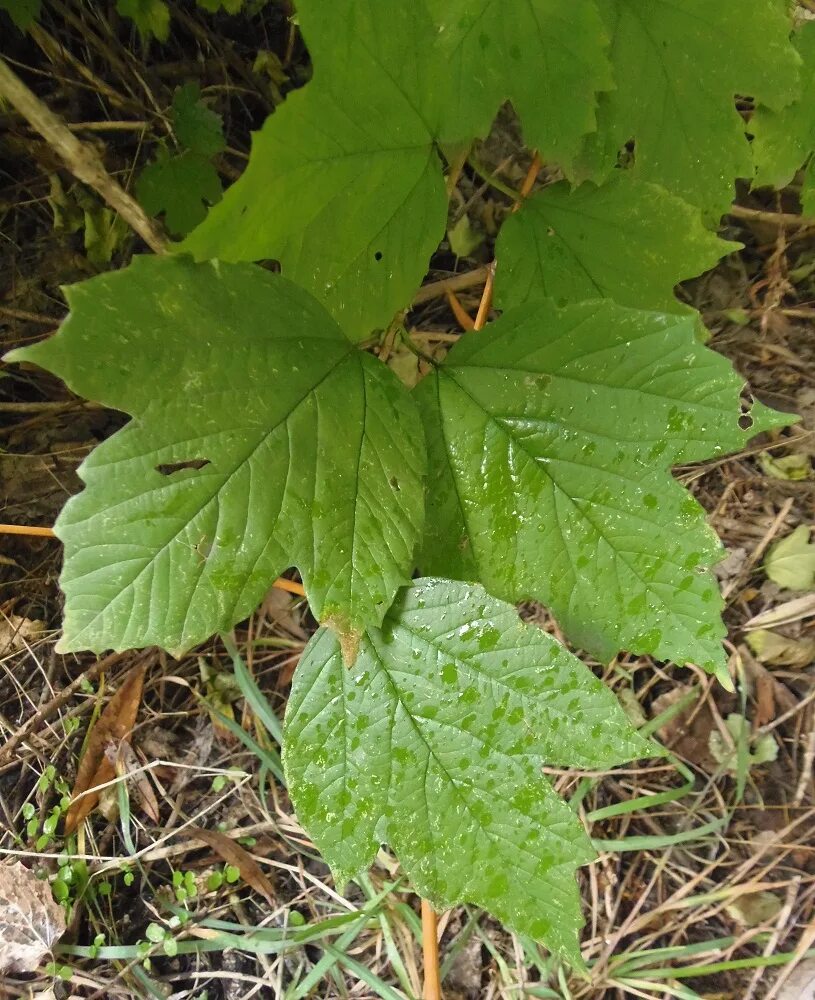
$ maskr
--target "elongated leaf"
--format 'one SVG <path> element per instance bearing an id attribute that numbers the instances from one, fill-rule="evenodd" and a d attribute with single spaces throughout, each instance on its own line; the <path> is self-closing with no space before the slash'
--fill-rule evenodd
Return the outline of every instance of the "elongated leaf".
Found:
<path id="1" fill-rule="evenodd" d="M 315 65 L 315 79 L 302 91 L 290 96 L 256 135 L 247 171 L 205 221 L 182 245 L 198 259 L 278 259 L 285 274 L 320 298 L 353 340 L 364 339 L 408 304 L 445 229 L 446 199 L 437 147 L 466 145 L 475 134 L 486 132 L 502 100 L 512 97 L 527 120 L 529 138 L 555 157 L 572 158 L 582 137 L 594 127 L 595 89 L 611 85 L 604 30 L 593 0 L 580 0 L 565 12 L 556 0 L 479 1 L 386 3 L 376 0 L 336 0 L 331 4 L 302 0 L 297 13 Z"/>
<path id="2" fill-rule="evenodd" d="M 276 576 L 289 565 L 299 566 L 313 611 L 345 635 L 351 652 L 354 634 L 367 625 L 379 624 L 398 587 L 408 579 L 422 519 L 424 457 L 420 422 L 410 398 L 384 364 L 356 350 L 317 302 L 286 280 L 251 265 L 195 265 L 183 259 L 143 257 L 124 270 L 68 289 L 71 315 L 55 338 L 12 354 L 12 359 L 33 361 L 57 372 L 77 392 L 130 413 L 135 419 L 92 453 L 79 470 L 88 487 L 68 503 L 55 527 L 66 548 L 61 583 L 67 599 L 61 650 L 124 648 L 156 644 L 179 652 L 232 625 L 252 611 Z"/>
<path id="3" fill-rule="evenodd" d="M 72 792 L 72 801 L 65 818 L 65 835 L 71 835 L 95 808 L 99 801 L 99 792 L 88 791 L 105 784 L 115 778 L 116 770 L 106 751 L 113 745 L 117 751 L 122 741 L 128 740 L 135 723 L 141 703 L 146 665 L 139 665 L 131 669 L 116 692 L 97 719 L 89 735 L 78 769 Z"/>
<path id="4" fill-rule="evenodd" d="M 721 557 L 720 545 L 697 502 L 669 475 L 670 466 L 738 448 L 748 435 L 738 427 L 740 381 L 726 361 L 697 342 L 694 319 L 628 310 L 608 302 L 583 303 L 560 311 L 547 301 L 509 312 L 481 333 L 467 334 L 450 353 L 444 365 L 418 386 L 417 395 L 424 415 L 429 454 L 428 516 L 421 570 L 481 582 L 494 595 L 513 601 L 534 597 L 547 604 L 574 641 L 606 660 L 621 649 L 723 669 L 721 600 L 708 567 Z M 752 413 L 752 433 L 783 419 L 757 404 Z"/>
<path id="5" fill-rule="evenodd" d="M 297 813 L 341 881 L 369 866 L 381 842 L 391 843 L 417 891 L 443 908 L 464 900 L 484 906 L 509 925 L 579 962 L 576 932 L 582 924 L 574 870 L 593 854 L 580 822 L 539 772 L 542 764 L 603 768 L 652 753 L 650 744 L 636 735 L 615 698 L 590 671 L 546 633 L 521 623 L 514 608 L 490 597 L 480 588 L 439 580 L 419 580 L 401 594 L 381 628 L 364 635 L 357 662 L 347 670 L 334 636 L 322 630 L 310 642 L 295 674 L 284 730 L 284 766 Z"/>
<path id="6" fill-rule="evenodd" d="M 507 219 L 501 229 L 497 244 L 496 302 L 504 310 L 534 299 L 549 298 L 561 305 L 588 299 L 611 298 L 623 305 L 674 312 L 688 311 L 673 295 L 674 286 L 713 267 L 721 257 L 740 248 L 740 244 L 723 241 L 704 228 L 698 210 L 656 185 L 640 182 L 625 173 L 600 187 L 587 183 L 574 190 L 565 182 L 552 185 L 525 202 L 521 210 Z"/>
<path id="7" fill-rule="evenodd" d="M 741 119 L 733 103 L 736 94 L 749 95 L 777 110 L 796 98 L 799 58 L 789 42 L 790 21 L 785 0 L 753 0 L 747 12 L 741 0 L 653 0 L 644 6 L 641 0 L 609 0 L 601 6 L 611 40 L 611 56 L 616 87 L 599 98 L 598 135 L 589 140 L 584 164 L 590 177 L 606 177 L 615 166 L 620 147 L 634 139 L 634 171 L 640 179 L 655 182 L 702 208 L 709 220 L 716 222 L 732 201 L 735 178 L 752 176 L 751 160 Z"/>

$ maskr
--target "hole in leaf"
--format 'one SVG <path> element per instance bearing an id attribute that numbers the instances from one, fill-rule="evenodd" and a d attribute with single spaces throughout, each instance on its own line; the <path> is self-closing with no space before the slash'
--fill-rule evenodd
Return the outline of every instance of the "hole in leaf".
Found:
<path id="1" fill-rule="evenodd" d="M 401 491 L 400 490 L 398 479 L 394 476 L 390 478 L 390 484 L 393 489 L 397 491 Z"/>
<path id="2" fill-rule="evenodd" d="M 746 413 L 741 415 L 738 421 L 739 425 L 742 429 L 747 430 L 752 427 L 754 422 L 753 417 L 748 413 Z"/>
<path id="3" fill-rule="evenodd" d="M 165 476 L 169 476 L 177 472 L 189 469 L 193 469 L 198 470 L 210 464 L 210 460 L 198 458 L 179 462 L 159 464 L 155 467 L 156 471 Z"/>
<path id="4" fill-rule="evenodd" d="M 381 251 L 377 251 L 376 253 L 375 251 L 374 257 L 376 261 L 381 261 L 383 257 L 383 253 Z"/>

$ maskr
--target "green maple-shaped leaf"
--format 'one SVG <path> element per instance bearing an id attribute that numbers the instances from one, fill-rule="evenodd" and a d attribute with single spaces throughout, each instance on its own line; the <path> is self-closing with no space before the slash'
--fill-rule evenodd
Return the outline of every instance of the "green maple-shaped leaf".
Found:
<path id="1" fill-rule="evenodd" d="M 465 143 L 486 129 L 504 97 L 513 95 L 529 118 L 529 134 L 548 152 L 570 155 L 593 125 L 595 88 L 611 83 L 603 51 L 606 38 L 592 1 L 582 0 L 565 14 L 554 0 L 514 0 L 510 5 L 483 0 L 475 11 L 469 3 L 396 4 L 370 0 L 339 0 L 329 5 L 307 0 L 298 5 L 298 16 L 315 65 L 314 80 L 279 107 L 255 137 L 248 170 L 183 246 L 199 259 L 214 257 L 231 260 L 271 258 L 281 261 L 283 273 L 308 289 L 324 303 L 353 339 L 365 339 L 374 328 L 387 326 L 396 311 L 407 305 L 445 228 L 446 201 L 438 148 Z"/>
<path id="2" fill-rule="evenodd" d="M 438 49 L 445 68 L 448 95 L 441 135 L 457 140 L 484 133 L 501 103 L 509 98 L 520 116 L 527 145 L 537 148 L 545 160 L 553 160 L 568 167 L 580 148 L 582 138 L 595 129 L 596 92 L 611 89 L 612 79 L 607 53 L 608 39 L 595 0 L 575 0 L 567 5 L 557 0 L 428 0 L 428 6 L 438 29 Z"/>
<path id="3" fill-rule="evenodd" d="M 631 727 L 615 698 L 593 674 L 546 633 L 522 623 L 513 607 L 495 600 L 481 589 L 443 580 L 420 580 L 401 593 L 381 628 L 364 635 L 354 667 L 345 668 L 336 639 L 320 630 L 310 642 L 295 674 L 284 730 L 284 765 L 296 812 L 340 881 L 354 876 L 371 863 L 382 841 L 391 844 L 416 890 L 442 908 L 465 900 L 485 907 L 510 926 L 580 963 L 577 931 L 583 923 L 574 871 L 594 855 L 580 822 L 540 772 L 543 765 L 604 768 L 654 751 Z"/>
<path id="4" fill-rule="evenodd" d="M 589 138 L 583 166 L 590 177 L 606 177 L 615 166 L 620 147 L 634 139 L 634 171 L 640 179 L 655 182 L 703 209 L 708 219 L 716 222 L 732 201 L 735 178 L 752 176 L 751 155 L 733 99 L 738 94 L 751 96 L 775 110 L 796 99 L 799 59 L 789 42 L 790 21 L 785 0 L 753 0 L 747 12 L 741 0 L 650 0 L 608 0 L 601 6 L 611 41 L 610 57 L 614 68 L 615 88 L 599 97 L 598 136 Z"/>
<path id="5" fill-rule="evenodd" d="M 625 173 L 600 187 L 587 183 L 574 190 L 565 181 L 548 187 L 525 202 L 521 210 L 508 218 L 502 226 L 496 246 L 496 303 L 504 310 L 534 299 L 549 298 L 561 305 L 588 299 L 607 298 L 637 308 L 679 312 L 687 310 L 672 294 L 675 285 L 714 266 L 721 258 L 742 245 L 721 240 L 704 228 L 698 210 L 658 186 L 635 180 Z"/>
<path id="6" fill-rule="evenodd" d="M 757 107 L 748 127 L 754 136 L 753 149 L 756 170 L 754 186 L 783 187 L 790 183 L 796 173 L 815 149 L 815 21 L 806 22 L 793 36 L 793 43 L 802 59 L 801 86 L 795 101 L 780 111 L 761 105 Z M 805 214 L 815 214 L 815 169 L 810 165 L 804 176 L 802 198 Z"/>
<path id="7" fill-rule="evenodd" d="M 333 624 L 351 650 L 356 632 L 380 623 L 398 587 L 408 580 L 423 513 L 424 455 L 420 422 L 411 399 L 387 367 L 353 347 L 320 305 L 292 283 L 252 265 L 196 265 L 186 260 L 142 257 L 128 268 L 67 289 L 71 312 L 58 335 L 40 344 L 13 352 L 10 359 L 36 362 L 59 374 L 76 392 L 132 414 L 134 420 L 95 450 L 79 469 L 87 488 L 67 503 L 55 527 L 66 552 L 61 584 L 67 598 L 61 650 L 125 648 L 155 644 L 180 652 L 249 614 L 279 573 L 292 564 L 299 567 L 314 615 Z"/>
<path id="8" fill-rule="evenodd" d="M 721 558 L 721 547 L 700 506 L 669 474 L 671 466 L 740 447 L 748 435 L 738 426 L 740 381 L 726 360 L 697 342 L 695 318 L 631 311 L 607 301 L 578 304 L 559 311 L 548 301 L 513 310 L 480 333 L 466 335 L 416 391 L 424 415 L 429 456 L 427 529 L 420 568 L 425 572 L 481 582 L 495 596 L 514 601 L 535 597 L 548 605 L 575 642 L 607 660 L 621 648 L 712 670 L 723 668 L 721 599 L 708 567 Z M 752 434 L 781 418 L 759 405 L 752 409 Z"/>
<path id="9" fill-rule="evenodd" d="M 208 205 L 216 204 L 222 196 L 221 182 L 217 172 L 209 161 L 193 152 L 187 151 L 174 156 L 160 146 L 156 160 L 146 166 L 137 179 L 136 192 L 138 199 L 147 212 L 153 215 L 164 213 L 167 230 L 176 235 L 183 235 L 188 233 L 205 218 Z"/>
<path id="10" fill-rule="evenodd" d="M 255 136 L 249 165 L 240 180 L 228 190 L 223 201 L 182 245 L 199 259 L 217 256 L 229 260 L 272 258 L 280 260 L 284 274 L 316 295 L 354 339 L 366 338 L 374 328 L 385 326 L 418 286 L 431 253 L 445 233 L 446 203 L 443 180 L 425 105 L 442 97 L 428 92 L 430 22 L 422 4 L 383 5 L 375 0 L 342 0 L 328 5 L 309 0 L 298 5 L 298 16 L 316 68 L 313 82 L 287 98 Z"/>
<path id="11" fill-rule="evenodd" d="M 226 145 L 222 127 L 222 120 L 220 115 L 213 111 L 201 100 L 200 89 L 197 84 L 191 83 L 178 88 L 174 95 L 172 109 L 173 126 L 178 141 L 187 149 L 203 157 L 210 157 L 222 151 Z"/>

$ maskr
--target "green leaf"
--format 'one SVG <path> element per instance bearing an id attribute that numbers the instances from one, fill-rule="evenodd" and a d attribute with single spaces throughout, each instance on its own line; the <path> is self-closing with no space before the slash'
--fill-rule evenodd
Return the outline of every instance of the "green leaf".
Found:
<path id="1" fill-rule="evenodd" d="M 509 312 L 482 332 L 463 336 L 440 367 L 415 390 L 424 416 L 429 458 L 427 525 L 420 566 L 423 572 L 479 581 L 494 595 L 513 602 L 535 597 L 550 607 L 569 637 L 606 661 L 621 649 L 723 671 L 721 600 L 708 567 L 721 558 L 721 547 L 700 506 L 669 474 L 671 466 L 739 448 L 749 435 L 738 427 L 740 381 L 726 360 L 697 342 L 695 318 L 631 311 L 607 301 L 575 305 L 561 311 L 545 300 Z M 752 434 L 782 419 L 759 405 L 752 410 Z"/>
<path id="2" fill-rule="evenodd" d="M 420 423 L 413 402 L 391 372 L 376 359 L 355 349 L 317 302 L 287 280 L 250 265 L 195 265 L 182 258 L 140 257 L 124 271 L 104 275 L 67 290 L 71 313 L 56 337 L 8 356 L 43 365 L 61 376 L 77 393 L 128 412 L 135 419 L 96 449 L 80 468 L 87 489 L 67 503 L 54 529 L 64 543 L 65 624 L 60 650 L 126 648 L 155 644 L 178 652 L 230 627 L 250 613 L 279 573 L 292 564 L 299 567 L 313 612 L 341 632 L 350 656 L 356 633 L 380 622 L 398 587 L 408 580 L 423 516 L 424 456 Z"/>
<path id="3" fill-rule="evenodd" d="M 222 7 L 226 13 L 231 14 L 239 13 L 243 6 L 245 0 L 196 0 L 197 5 L 201 8 L 211 13 L 217 13 Z"/>
<path id="4" fill-rule="evenodd" d="M 200 90 L 197 84 L 189 83 L 177 89 L 173 97 L 172 113 L 174 132 L 182 146 L 204 158 L 208 158 L 222 151 L 226 145 L 223 133 L 221 116 L 209 109 L 200 98 Z"/>
<path id="5" fill-rule="evenodd" d="M 445 116 L 440 128 L 440 138 L 458 140 L 487 131 L 501 103 L 509 98 L 520 116 L 527 145 L 538 148 L 543 158 L 568 167 L 580 148 L 582 137 L 596 129 L 596 91 L 612 89 L 613 82 L 607 54 L 608 36 L 594 0 L 583 0 L 565 5 L 559 0 L 429 0 L 428 6 L 437 25 L 440 65 L 445 68 L 446 98 Z"/>
<path id="6" fill-rule="evenodd" d="M 810 160 L 804 176 L 801 195 L 802 213 L 807 217 L 815 218 L 815 155 Z"/>
<path id="7" fill-rule="evenodd" d="M 330 5 L 304 0 L 297 11 L 315 66 L 314 80 L 302 91 L 289 96 L 256 136 L 247 171 L 183 246 L 198 259 L 217 257 L 228 260 L 276 258 L 283 272 L 322 301 L 353 340 L 365 339 L 408 304 L 445 229 L 445 195 L 437 146 L 466 145 L 476 133 L 485 132 L 504 97 L 511 95 L 528 119 L 528 133 L 543 150 L 565 158 L 575 153 L 581 137 L 594 127 L 595 88 L 610 85 L 603 28 L 593 2 L 583 0 L 565 15 L 556 0 L 516 0 L 509 6 L 481 0 L 474 11 L 472 3 L 383 4 L 375 0 L 340 0 Z"/>
<path id="8" fill-rule="evenodd" d="M 284 729 L 284 767 L 297 814 L 341 882 L 369 866 L 382 842 L 391 844 L 416 890 L 441 909 L 466 900 L 486 908 L 511 927 L 540 940 L 575 963 L 581 962 L 576 932 L 582 924 L 574 869 L 594 856 L 580 821 L 539 772 L 543 765 L 604 768 L 653 753 L 652 745 L 636 734 L 610 691 L 580 662 L 543 631 L 522 623 L 513 607 L 493 599 L 484 590 L 442 580 L 420 580 L 401 593 L 381 628 L 364 635 L 355 665 L 346 669 L 335 637 L 323 629 L 312 638 L 295 673 Z"/>
<path id="9" fill-rule="evenodd" d="M 815 21 L 805 23 L 793 36 L 793 43 L 803 62 L 800 87 L 793 103 L 779 111 L 763 105 L 757 107 L 748 127 L 754 136 L 753 147 L 755 174 L 754 187 L 769 186 L 781 189 L 789 183 L 815 147 Z"/>
<path id="10" fill-rule="evenodd" d="M 138 199 L 147 212 L 153 215 L 164 213 L 167 230 L 176 235 L 183 235 L 188 233 L 206 217 L 207 205 L 216 204 L 223 194 L 219 174 L 208 160 L 191 151 L 172 156 L 164 147 L 159 147 L 157 159 L 145 167 L 136 182 L 136 192 Z"/>
<path id="11" fill-rule="evenodd" d="M 298 16 L 316 68 L 313 82 L 287 98 L 254 137 L 252 155 L 245 173 L 182 246 L 198 259 L 217 257 L 228 260 L 274 258 L 281 262 L 283 273 L 322 301 L 353 340 L 365 339 L 374 328 L 387 327 L 396 311 L 406 305 L 425 272 L 429 257 L 445 232 L 446 198 L 430 115 L 437 118 L 442 89 L 433 90 L 429 46 L 433 27 L 421 4 L 382 5 L 375 0 L 338 0 L 329 6 L 308 0 L 298 5 Z"/>
<path id="12" fill-rule="evenodd" d="M 782 108 L 797 96 L 799 58 L 789 42 L 790 21 L 785 0 L 754 0 L 746 17 L 742 0 L 654 0 L 643 7 L 642 0 L 608 0 L 601 7 L 611 40 L 610 55 L 615 77 L 615 88 L 599 96 L 598 135 L 588 140 L 583 165 L 586 175 L 596 179 L 608 177 L 616 164 L 619 150 L 630 140 L 635 140 L 633 173 L 640 179 L 655 182 L 703 209 L 706 219 L 715 223 L 733 200 L 735 178 L 752 176 L 751 158 L 741 118 L 733 104 L 736 94 L 748 95 L 774 109 Z"/>
<path id="13" fill-rule="evenodd" d="M 168 5 L 162 0 L 117 0 L 116 9 L 118 13 L 133 20 L 142 38 L 146 40 L 153 36 L 162 42 L 166 41 L 169 35 L 170 13 Z"/>
<path id="14" fill-rule="evenodd" d="M 764 561 L 764 568 L 769 578 L 783 588 L 798 591 L 810 590 L 815 586 L 815 544 L 810 542 L 810 526 L 802 524 L 770 548 Z"/>
<path id="15" fill-rule="evenodd" d="M 553 184 L 526 201 L 520 211 L 506 218 L 496 244 L 496 303 L 503 309 L 547 296 L 561 305 L 588 299 L 611 298 L 625 306 L 674 312 L 688 311 L 672 294 L 675 285 L 714 266 L 723 256 L 740 248 L 740 244 L 720 240 L 703 227 L 698 210 L 661 188 L 622 174 L 600 187 L 587 183 L 574 190 L 566 183 Z"/>
<path id="16" fill-rule="evenodd" d="M 750 724 L 744 716 L 737 713 L 730 713 L 725 723 L 733 743 L 729 745 L 719 731 L 710 732 L 708 743 L 709 749 L 713 757 L 727 773 L 737 775 L 743 767 L 748 770 L 752 767 L 771 762 L 777 758 L 778 745 L 771 733 L 765 733 L 753 741 Z"/>
<path id="17" fill-rule="evenodd" d="M 39 18 L 41 11 L 41 0 L 0 0 L 0 10 L 6 10 L 16 27 L 22 31 L 27 31 Z"/>

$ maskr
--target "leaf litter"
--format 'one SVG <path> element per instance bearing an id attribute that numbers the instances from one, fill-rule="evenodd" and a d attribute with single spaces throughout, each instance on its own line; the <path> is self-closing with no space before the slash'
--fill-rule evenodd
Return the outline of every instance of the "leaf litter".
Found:
<path id="1" fill-rule="evenodd" d="M 638 809 L 592 822 L 593 836 L 611 841 L 629 836 L 673 837 L 677 833 L 691 833 L 702 817 L 732 815 L 730 827 L 721 828 L 731 843 L 726 858 L 713 835 L 701 834 L 699 841 L 673 848 L 663 868 L 657 869 L 654 849 L 602 852 L 599 864 L 584 872 L 581 882 L 585 901 L 594 911 L 584 947 L 595 977 L 591 983 L 569 982 L 575 997 L 622 997 L 615 969 L 622 969 L 629 950 L 645 951 L 669 944 L 707 945 L 709 958 L 677 957 L 673 967 L 760 956 L 766 945 L 750 931 L 734 949 L 723 941 L 737 928 L 736 912 L 717 902 L 691 902 L 695 888 L 735 900 L 763 880 L 780 883 L 777 888 L 761 889 L 785 899 L 787 918 L 775 937 L 775 952 L 780 955 L 792 953 L 813 914 L 807 831 L 811 826 L 812 787 L 804 782 L 804 797 L 796 799 L 801 778 L 806 772 L 805 746 L 813 715 L 805 700 L 812 687 L 811 672 L 805 667 L 789 677 L 769 663 L 773 684 L 787 692 L 789 703 L 776 702 L 776 713 L 794 712 L 780 727 L 779 761 L 755 768 L 756 790 L 747 789 L 745 802 L 734 802 L 730 777 L 701 782 L 694 790 L 656 810 Z M 168 665 L 166 685 L 151 696 L 150 719 L 167 737 L 161 757 L 184 760 L 193 770 L 182 784 L 190 813 L 203 812 L 199 822 L 255 826 L 253 854 L 271 858 L 280 867 L 280 904 L 286 913 L 301 912 L 307 921 L 359 912 L 368 898 L 361 888 L 352 886 L 341 904 L 330 894 L 336 891 L 292 815 L 284 790 L 273 786 L 265 796 L 245 785 L 235 792 L 230 778 L 215 792 L 213 776 L 199 774 L 198 768 L 258 767 L 251 752 L 242 750 L 225 756 L 212 741 L 209 721 L 201 720 L 210 737 L 191 758 L 184 754 L 196 738 L 190 714 L 200 710 L 194 700 L 182 697 L 185 690 L 198 684 L 197 661 L 188 657 Z M 796 504 L 781 534 L 806 521 L 808 499 L 807 482 L 779 480 L 765 473 L 748 454 L 711 467 L 692 485 L 729 547 L 752 553 L 786 497 L 795 496 Z M 743 309 L 749 324 L 738 329 L 714 316 L 714 346 L 730 352 L 762 392 L 761 398 L 784 408 L 785 399 L 804 399 L 797 370 L 771 351 L 773 345 L 796 348 L 788 353 L 806 358 L 806 340 L 793 321 L 783 329 L 774 326 L 760 336 L 750 324 L 757 318 L 749 284 L 760 280 L 763 256 L 750 246 L 742 258 L 747 276 L 727 263 L 715 272 L 723 280 L 730 307 Z M 545 975 L 542 955 L 480 914 L 454 911 L 443 924 L 442 955 L 467 955 L 470 964 L 461 980 L 465 996 L 477 998 L 525 984 L 533 991 Z M 353 949 L 366 971 L 406 995 L 418 995 L 421 985 L 411 976 L 419 958 L 409 916 L 401 917 L 416 901 L 399 886 L 390 895 L 391 904 L 350 944 L 339 947 L 341 957 Z M 734 642 L 745 624 L 772 629 L 811 623 L 815 608 L 808 593 L 792 599 L 777 590 L 764 589 L 760 569 L 737 587 L 726 614 Z M 282 665 L 297 656 L 297 649 L 281 645 L 298 641 L 288 630 L 277 630 L 271 620 L 259 617 L 249 630 L 238 629 L 238 642 L 278 714 L 282 712 L 286 688 Z M 3 793 L 17 784 L 21 794 L 39 795 L 51 805 L 55 791 L 36 792 L 33 781 L 45 769 L 40 754 L 69 764 L 77 756 L 86 728 L 64 733 L 59 720 L 50 719 L 22 749 L 18 768 L 3 775 Z M 17 650 L 12 661 L 5 660 L 3 731 L 19 717 L 7 709 L 18 707 L 11 670 L 32 695 L 66 684 L 78 671 L 73 660 L 58 658 L 53 669 L 26 650 Z M 581 803 L 595 813 L 619 802 L 676 790 L 677 777 L 644 767 L 638 773 L 612 775 L 597 782 Z M 6 580 L 19 585 L 34 602 L 17 610 L 32 620 L 53 621 L 53 552 L 51 574 L 39 567 L 37 550 L 16 543 L 10 552 L 29 580 L 20 584 L 21 572 L 12 565 L 0 567 Z M 669 685 L 688 680 L 688 673 L 641 658 L 623 657 L 614 667 L 621 675 L 610 675 L 611 686 L 632 685 L 649 718 L 655 718 L 653 697 Z M 329 953 L 316 946 L 281 958 L 273 956 L 266 968 L 258 956 L 244 955 L 232 972 L 296 979 L 298 966 L 311 971 Z M 193 851 L 179 838 L 170 849 L 161 839 L 163 831 L 147 829 L 139 846 L 158 844 L 144 862 L 154 881 L 170 880 L 159 852 L 170 850 L 173 863 L 194 867 Z M 202 986 L 200 975 L 228 967 L 218 952 L 214 964 L 201 953 L 195 975 L 183 980 L 185 965 L 171 966 L 159 956 L 153 959 L 152 980 L 188 986 L 191 997 Z M 444 342 L 432 337 L 457 329 L 442 303 L 431 302 L 413 320 L 433 349 Z M 361 989 L 349 955 L 332 965 L 333 979 L 319 980 L 318 995 L 341 996 L 347 988 Z M 70 958 L 104 990 L 110 983 L 139 997 L 141 988 L 114 980 L 116 969 L 105 959 Z M 50 418 L 36 444 L 21 431 L 15 448 L 57 452 L 66 421 Z M 115 877 L 112 904 L 115 918 L 109 927 L 109 942 L 124 940 L 120 929 L 131 908 L 125 885 Z M 36 275 L 33 283 L 18 289 L 13 305 L 31 311 L 52 308 Z M 738 997 L 762 996 L 751 983 L 752 970 L 717 973 L 717 980 Z M 42 334 L 43 327 L 14 322 L 6 346 Z M 226 908 L 237 924 L 243 917 L 223 894 L 201 900 L 203 909 Z M 381 866 L 373 871 L 371 889 L 380 889 L 394 870 L 393 860 L 383 853 Z M 131 168 L 136 147 L 122 137 L 122 170 Z M 68 703 L 84 720 L 90 707 L 87 693 Z M 162 821 L 171 821 L 178 806 L 159 796 Z M 756 706 L 749 688 L 746 718 L 754 725 L 774 724 L 773 717 L 759 723 L 752 716 Z M 555 778 L 562 792 L 575 788 L 577 777 L 567 773 Z M 268 919 L 268 905 L 257 908 L 250 894 L 249 911 L 258 921 Z M 438 258 L 430 278 L 447 277 L 450 262 Z M 798 1000 L 803 993 L 789 993 L 796 980 L 793 973 L 777 995 Z M 808 251 L 806 239 L 789 251 L 799 266 Z M 83 55 L 88 42 L 66 35 L 66 45 Z M 736 707 L 716 695 L 716 709 L 722 718 Z M 540 610 L 535 612 L 544 628 L 556 632 L 557 624 Z M 691 983 L 703 994 L 713 981 L 704 975 Z M 696 302 L 704 306 L 707 287 L 703 281 L 694 292 Z M 55 279 L 70 280 L 63 254 Z M 748 243 L 752 233 L 748 225 L 731 234 Z M 784 885 L 791 871 L 803 877 L 797 887 Z M 29 271 L 56 267 L 53 254 L 49 264 L 34 262 Z M 461 297 L 470 311 L 477 303 L 465 289 Z M 151 887 L 138 876 L 137 886 L 147 895 Z M 615 959 L 603 942 L 615 938 Z M 502 158 L 512 148 L 501 135 Z M 105 831 L 103 818 L 97 817 L 92 828 Z M 236 116 L 245 113 L 237 99 L 232 105 Z M 802 302 L 813 296 L 811 290 L 800 288 Z M 49 394 L 55 386 L 32 379 Z M 775 975 L 773 968 L 760 970 L 764 980 Z M 122 849 L 115 831 L 112 854 Z M 403 953 L 402 967 L 388 958 Z M 371 995 L 379 995 L 380 985 L 366 987 Z M 459 981 L 451 979 L 444 984 L 456 991 Z M 701 693 L 705 679 L 694 676 Z M 219 653 L 209 644 L 202 654 Z M 11 838 L 4 833 L 3 846 L 11 846 Z M 212 33 L 209 40 L 217 48 L 219 39 Z M 667 964 L 655 955 L 652 965 Z M 38 579 L 39 595 L 30 580 Z M 306 614 L 306 630 L 314 629 Z M 223 804 L 213 806 L 227 792 Z"/>

